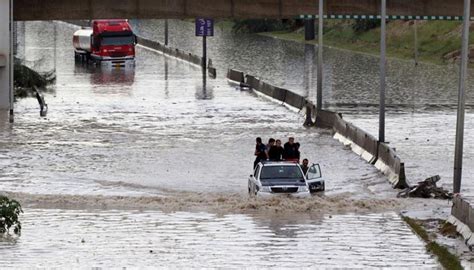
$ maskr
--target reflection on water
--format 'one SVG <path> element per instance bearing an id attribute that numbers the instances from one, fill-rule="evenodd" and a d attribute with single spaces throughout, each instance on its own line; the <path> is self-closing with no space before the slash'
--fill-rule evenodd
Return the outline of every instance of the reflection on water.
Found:
<path id="1" fill-rule="evenodd" d="M 208 84 L 207 71 L 208 70 L 202 70 L 202 85 L 196 85 L 196 99 L 200 99 L 204 100 L 209 99 L 213 99 L 213 89 L 212 84 Z"/>
<path id="2" fill-rule="evenodd" d="M 315 57 L 315 47 L 312 45 L 306 44 L 304 48 L 305 48 L 305 52 L 304 71 L 304 76 L 303 80 L 305 84 L 304 87 L 305 92 L 304 96 L 310 98 L 312 98 L 309 93 L 312 93 L 312 89 L 316 87 L 316 84 L 313 83 L 313 77 Z"/>
<path id="3" fill-rule="evenodd" d="M 232 269 L 277 267 L 282 268 L 378 268 L 385 267 L 427 269 L 437 269 L 437 261 L 426 252 L 423 243 L 404 223 L 397 214 L 390 212 L 381 214 L 318 216 L 288 215 L 251 216 L 247 215 L 217 215 L 205 213 L 179 213 L 110 211 L 94 212 L 63 210 L 43 210 L 27 209 L 24 219 L 22 236 L 15 242 L 0 242 L 1 261 L 3 267 L 49 267 L 53 265 L 60 268 L 91 267 L 129 267 L 198 268 L 207 267 Z"/>
<path id="4" fill-rule="evenodd" d="M 81 63 L 75 63 L 74 73 L 79 76 L 83 74 L 90 75 L 92 85 L 109 85 L 107 84 L 124 85 L 129 86 L 133 84 L 135 79 L 135 68 L 129 68 L 125 69 L 123 68 L 117 69 L 98 66 L 97 67 L 89 64 Z"/>

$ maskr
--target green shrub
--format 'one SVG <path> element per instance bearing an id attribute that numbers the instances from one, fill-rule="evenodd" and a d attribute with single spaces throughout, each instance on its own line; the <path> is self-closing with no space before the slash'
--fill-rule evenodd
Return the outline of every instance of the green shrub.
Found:
<path id="1" fill-rule="evenodd" d="M 0 236 L 4 235 L 9 233 L 13 227 L 13 233 L 19 235 L 21 232 L 21 223 L 19 220 L 19 216 L 23 211 L 20 204 L 15 200 L 11 200 L 4 196 L 0 196 Z"/>

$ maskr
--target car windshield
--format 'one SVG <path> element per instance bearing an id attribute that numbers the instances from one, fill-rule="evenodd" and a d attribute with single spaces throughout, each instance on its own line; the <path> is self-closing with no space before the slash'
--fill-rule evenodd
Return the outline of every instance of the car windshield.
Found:
<path id="1" fill-rule="evenodd" d="M 287 166 L 283 165 L 281 166 L 265 166 L 263 167 L 260 175 L 260 179 L 263 180 L 293 180 L 297 181 L 304 180 L 304 178 L 300 168 L 297 166 Z"/>
<path id="2" fill-rule="evenodd" d="M 134 40 L 135 40 L 133 36 L 115 36 L 111 37 L 103 37 L 101 41 L 101 45 L 106 45 L 104 46 L 113 45 L 117 46 L 120 45 L 127 45 L 134 44 Z"/>

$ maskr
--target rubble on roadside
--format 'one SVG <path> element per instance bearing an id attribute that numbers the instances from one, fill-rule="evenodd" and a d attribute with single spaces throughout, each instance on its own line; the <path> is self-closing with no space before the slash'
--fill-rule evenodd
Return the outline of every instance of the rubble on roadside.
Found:
<path id="1" fill-rule="evenodd" d="M 446 199 L 453 199 L 453 194 L 441 187 L 439 187 L 435 184 L 442 178 L 438 175 L 427 178 L 426 180 L 420 182 L 416 185 L 408 188 L 398 193 L 397 197 L 405 198 L 410 197 L 423 198 Z"/>

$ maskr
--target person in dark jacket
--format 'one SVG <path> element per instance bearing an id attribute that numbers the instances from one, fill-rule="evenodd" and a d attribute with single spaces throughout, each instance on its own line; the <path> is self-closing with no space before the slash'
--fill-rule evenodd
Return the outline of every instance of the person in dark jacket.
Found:
<path id="1" fill-rule="evenodd" d="M 306 175 L 307 172 L 309 168 L 308 163 L 309 165 L 309 160 L 305 158 L 304 160 L 303 158 L 303 161 L 301 165 L 301 169 L 302 169 L 304 174 Z"/>
<path id="2" fill-rule="evenodd" d="M 284 148 L 283 159 L 285 160 L 294 161 L 298 161 L 299 157 L 299 143 L 295 143 L 294 141 L 294 137 L 289 137 L 289 138 L 288 142 L 284 144 Z"/>
<path id="3" fill-rule="evenodd" d="M 284 149 L 283 148 L 281 145 L 281 140 L 277 139 L 276 142 L 276 144 L 271 147 L 268 153 L 269 159 L 269 160 L 274 161 L 278 161 L 282 160 L 283 156 Z"/>
<path id="4" fill-rule="evenodd" d="M 267 145 L 266 146 L 266 152 L 268 160 L 269 158 L 269 152 L 272 146 L 273 147 L 275 144 L 275 139 L 271 138 L 270 138 Z"/>
<path id="5" fill-rule="evenodd" d="M 262 139 L 259 137 L 257 137 L 256 140 L 256 146 L 254 156 L 255 154 L 256 158 L 254 162 L 254 170 L 258 163 L 260 162 L 267 159 L 266 146 L 262 143 Z"/>

